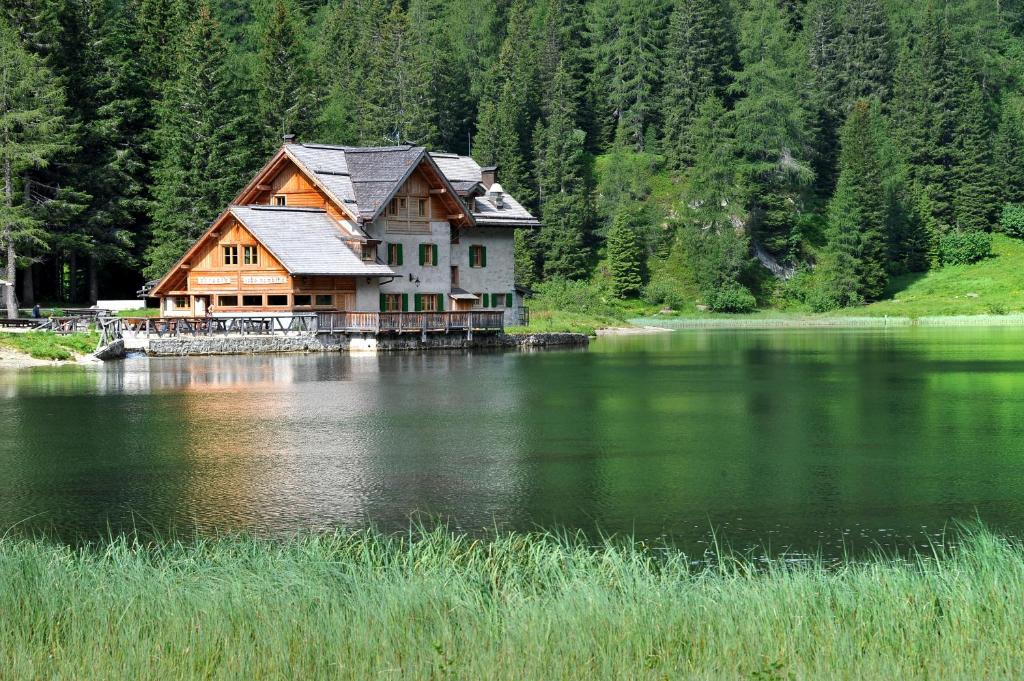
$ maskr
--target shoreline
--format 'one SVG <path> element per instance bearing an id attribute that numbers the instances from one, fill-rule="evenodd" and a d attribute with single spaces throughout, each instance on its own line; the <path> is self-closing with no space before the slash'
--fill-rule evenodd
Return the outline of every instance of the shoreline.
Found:
<path id="1" fill-rule="evenodd" d="M 670 332 L 674 329 L 653 325 L 645 325 L 641 326 L 607 327 L 598 329 L 594 332 L 596 337 L 607 336 L 650 335 Z"/>
<path id="2" fill-rule="evenodd" d="M 931 328 L 948 327 L 1024 327 L 1024 312 L 1005 315 L 958 315 L 907 317 L 839 316 L 833 317 L 809 315 L 715 317 L 670 317 L 660 318 L 642 317 L 630 321 L 641 326 L 656 326 L 665 330 L 726 329 L 757 329 L 800 328 L 815 329 L 900 328 L 920 327 Z"/>

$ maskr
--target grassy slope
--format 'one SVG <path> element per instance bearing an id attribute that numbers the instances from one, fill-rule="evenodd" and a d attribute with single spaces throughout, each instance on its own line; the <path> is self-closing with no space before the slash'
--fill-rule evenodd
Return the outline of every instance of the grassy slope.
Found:
<path id="1" fill-rule="evenodd" d="M 905 316 L 911 317 L 955 315 L 998 314 L 1024 311 L 1024 241 L 1016 240 L 996 233 L 993 237 L 994 257 L 972 265 L 945 267 L 937 271 L 900 277 L 891 283 L 888 299 L 859 308 L 849 308 L 833 313 L 838 315 Z"/>
<path id="2" fill-rule="evenodd" d="M 141 547 L 126 540 L 78 551 L 37 540 L 0 538 L 0 678 L 163 679 L 637 679 L 715 678 L 812 679 L 1018 678 L 1024 659 L 1024 547 L 984 533 L 967 538 L 962 547 L 941 559 L 878 559 L 835 566 L 723 559 L 719 566 L 695 570 L 687 557 L 672 550 L 660 551 L 514 534 L 480 541 L 439 532 L 412 540 L 371 534 L 313 536 L 278 542 L 225 538 L 186 545 L 160 543 Z"/>
<path id="3" fill-rule="evenodd" d="M 53 360 L 71 360 L 77 355 L 89 354 L 95 350 L 100 337 L 94 333 L 79 333 L 62 336 L 47 332 L 28 332 L 26 333 L 0 333 L 0 346 L 14 350 L 36 359 Z"/>

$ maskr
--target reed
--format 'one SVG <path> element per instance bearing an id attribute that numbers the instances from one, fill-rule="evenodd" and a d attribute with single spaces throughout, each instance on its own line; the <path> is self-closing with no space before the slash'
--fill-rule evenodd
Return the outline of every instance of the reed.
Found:
<path id="1" fill-rule="evenodd" d="M 607 679 L 748 678 L 768 679 L 1017 678 L 1024 662 L 1024 546 L 986 531 L 969 532 L 953 548 L 911 558 L 887 556 L 829 565 L 824 562 L 754 561 L 725 554 L 698 566 L 678 551 L 610 541 L 594 547 L 580 537 L 545 534 L 497 534 L 484 540 L 440 530 L 417 530 L 401 537 L 374 532 L 328 533 L 275 541 L 248 537 L 148 542 L 125 537 L 78 549 L 42 539 L 0 539 L 0 679 L 25 679 Z"/>

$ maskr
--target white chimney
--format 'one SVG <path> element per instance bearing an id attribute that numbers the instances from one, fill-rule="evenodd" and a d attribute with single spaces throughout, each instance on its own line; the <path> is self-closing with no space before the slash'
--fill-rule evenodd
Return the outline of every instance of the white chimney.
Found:
<path id="1" fill-rule="evenodd" d="M 503 208 L 504 198 L 504 191 L 502 187 L 499 183 L 496 182 L 491 185 L 487 191 L 487 196 L 494 206 L 499 209 Z"/>

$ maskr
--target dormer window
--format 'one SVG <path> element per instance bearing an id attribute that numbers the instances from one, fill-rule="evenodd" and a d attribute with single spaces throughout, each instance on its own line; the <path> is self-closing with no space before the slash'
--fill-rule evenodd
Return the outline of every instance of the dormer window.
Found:
<path id="1" fill-rule="evenodd" d="M 377 248 L 376 244 L 364 243 L 362 246 L 362 260 L 364 261 L 371 262 L 376 260 L 377 252 Z"/>
<path id="2" fill-rule="evenodd" d="M 287 206 L 287 199 L 286 195 L 278 194 L 273 197 L 273 205 L 278 206 Z"/>

